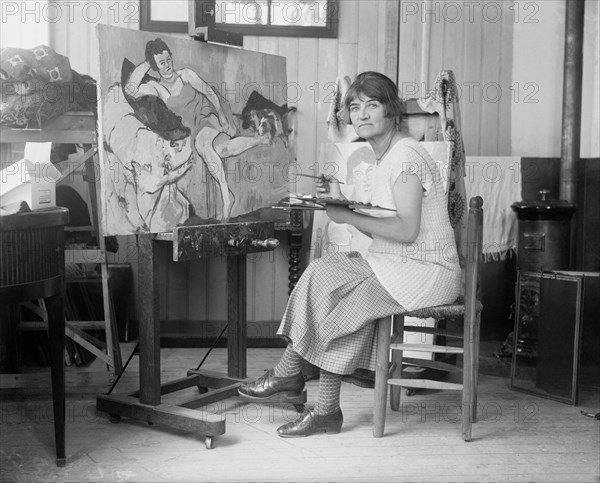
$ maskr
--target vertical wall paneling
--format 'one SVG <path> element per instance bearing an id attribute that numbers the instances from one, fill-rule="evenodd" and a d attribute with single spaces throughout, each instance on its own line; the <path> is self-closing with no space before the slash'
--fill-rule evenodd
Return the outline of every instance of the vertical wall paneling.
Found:
<path id="1" fill-rule="evenodd" d="M 512 153 L 511 138 L 511 108 L 513 100 L 513 92 L 512 77 L 513 73 L 512 66 L 513 34 L 513 19 L 510 13 L 503 15 L 502 22 L 500 49 L 500 64 L 499 82 L 502 89 L 502 98 L 499 104 L 498 121 L 498 139 L 497 154 L 502 155 Z"/>
<path id="2" fill-rule="evenodd" d="M 168 280 L 166 276 L 168 268 L 169 258 L 168 254 L 162 245 L 159 245 L 158 250 L 159 281 L 160 313 L 160 320 L 169 320 L 168 310 L 169 302 L 167 298 L 168 290 Z"/>
<path id="3" fill-rule="evenodd" d="M 261 298 L 261 301 L 257 300 L 258 295 L 257 290 L 257 280 L 270 280 L 269 278 L 265 278 L 263 274 L 259 277 L 257 276 L 259 271 L 263 271 L 257 269 L 257 262 L 253 257 L 249 256 L 247 261 L 248 261 L 246 268 L 247 275 L 247 305 L 246 312 L 248 320 L 257 320 L 257 312 L 261 310 L 261 307 L 264 307 L 263 302 L 269 302 Z M 267 297 L 272 298 L 272 291 L 265 294 Z"/>
<path id="4" fill-rule="evenodd" d="M 316 142 L 318 147 L 327 141 L 328 128 L 327 121 L 330 109 L 334 100 L 335 86 L 335 82 L 338 70 L 338 43 L 336 39 L 318 39 L 318 64 L 317 77 L 319 80 L 313 92 L 315 101 L 317 106 Z"/>
<path id="5" fill-rule="evenodd" d="M 310 172 L 318 158 L 319 144 L 327 140 L 327 116 L 329 109 L 328 95 L 332 93 L 333 83 L 338 75 L 355 76 L 359 71 L 377 69 L 395 78 L 397 69 L 399 34 L 398 30 L 400 3 L 395 0 L 340 0 L 339 5 L 338 39 L 288 38 L 245 36 L 244 49 L 287 56 L 288 104 L 297 107 L 297 162 L 302 172 Z M 175 322 L 184 317 L 194 321 L 221 321 L 226 319 L 225 264 L 223 259 L 212 259 L 182 264 L 172 263 L 170 249 L 160 249 L 160 274 L 161 319 Z M 51 27 L 50 38 L 54 49 L 70 58 L 72 66 L 81 73 L 98 78 L 98 68 L 95 59 L 95 24 L 102 23 L 133 29 L 138 29 L 138 13 L 134 8 L 137 2 L 126 0 L 114 2 L 75 2 L 80 10 L 87 9 L 87 22 L 81 13 L 70 22 L 66 16 Z M 280 320 L 287 302 L 288 265 L 287 234 L 280 233 L 281 248 L 272 253 L 264 253 L 254 262 L 248 264 L 248 319 L 256 321 Z M 132 263 L 137 290 L 137 274 L 135 237 L 131 237 L 125 244 L 125 255 L 120 253 L 119 260 Z M 300 178 L 295 190 L 310 193 L 314 187 L 311 179 Z M 184 34 L 156 34 L 186 38 Z M 102 4 L 99 11 L 95 4 L 87 8 L 86 3 Z M 65 0 L 58 0 L 66 8 Z"/>
<path id="6" fill-rule="evenodd" d="M 419 97 L 433 87 L 433 83 L 440 70 L 453 70 L 461 93 L 461 112 L 465 148 L 468 154 L 510 155 L 510 120 L 505 119 L 510 109 L 510 95 L 505 95 L 510 89 L 510 81 L 512 70 L 512 50 L 511 46 L 512 28 L 510 8 L 512 4 L 499 2 L 453 2 L 441 0 L 429 0 L 421 2 L 402 1 L 400 5 L 400 35 L 398 53 L 398 84 L 405 98 Z"/>
<path id="7" fill-rule="evenodd" d="M 482 136 L 485 132 L 485 142 L 480 142 L 479 154 L 485 156 L 498 155 L 498 135 L 499 107 L 502 101 L 503 87 L 499 84 L 502 59 L 500 55 L 501 50 L 502 16 L 502 6 L 496 2 L 484 2 L 485 13 L 482 34 L 486 41 L 482 43 L 482 77 L 480 81 L 481 85 L 478 93 L 481 104 L 481 122 Z M 489 59 L 496 59 L 493 63 Z"/>
<path id="8" fill-rule="evenodd" d="M 252 280 L 253 289 L 252 294 L 255 299 L 251 306 L 252 310 L 252 318 L 250 319 L 250 312 L 248 312 L 248 319 L 257 321 L 273 320 L 274 314 L 271 312 L 274 304 L 274 299 L 280 290 L 274 285 L 273 272 L 275 265 L 275 258 L 272 252 L 259 252 L 261 253 L 249 254 L 247 258 L 247 264 L 252 267 L 253 277 L 247 281 Z M 250 297 L 250 292 L 247 297 Z"/>
<path id="9" fill-rule="evenodd" d="M 358 43 L 343 43 L 339 42 L 338 47 L 339 56 L 338 63 L 338 76 L 348 76 L 351 78 L 358 72 L 357 63 Z"/>
<path id="10" fill-rule="evenodd" d="M 465 29 L 463 50 L 464 68 L 464 77 L 456 80 L 462 88 L 461 105 L 463 137 L 467 155 L 479 155 L 481 146 L 480 140 L 481 130 L 481 98 L 480 93 L 481 83 L 483 47 L 481 42 L 483 34 L 483 20 L 481 12 L 471 17 L 465 17 L 463 24 Z"/>
<path id="11" fill-rule="evenodd" d="M 227 296 L 226 291 L 226 258 L 209 258 L 207 265 L 207 273 L 210 274 L 210 282 L 208 286 L 208 293 L 207 297 L 208 303 L 208 320 L 213 321 L 221 321 L 226 320 L 227 316 L 226 303 Z M 188 290 L 190 289 L 188 285 Z"/>
<path id="12" fill-rule="evenodd" d="M 297 123 L 299 131 L 302 135 L 297 147 L 299 169 L 305 172 L 310 172 L 310 167 L 315 161 L 315 146 L 317 146 L 317 138 L 316 134 L 318 121 L 317 110 L 317 105 L 315 101 L 315 90 L 321 80 L 318 77 L 318 39 L 302 38 L 299 41 L 299 57 L 300 67 L 298 73 L 298 84 L 302 91 L 298 102 Z M 296 182 L 297 188 L 300 192 L 310 192 L 312 185 L 310 178 L 301 178 Z"/>
<path id="13" fill-rule="evenodd" d="M 168 320 L 187 320 L 189 298 L 189 294 L 187 281 L 189 280 L 188 273 L 188 264 L 173 262 L 172 257 L 171 244 L 163 243 L 168 247 L 165 259 L 167 270 L 166 279 L 167 277 L 167 294 L 166 298 L 168 315 Z"/>
<path id="14" fill-rule="evenodd" d="M 378 13 L 380 6 L 379 2 L 375 1 L 361 1 L 359 5 L 358 34 L 358 48 L 357 71 L 361 72 L 369 70 L 375 70 L 377 67 L 377 60 L 378 38 L 377 31 L 379 27 L 378 22 L 379 17 Z"/>
<path id="15" fill-rule="evenodd" d="M 443 36 L 444 24 L 441 20 L 440 5 L 439 1 L 426 0 L 420 7 L 424 10 L 421 14 L 421 48 L 420 73 L 418 80 L 421 85 L 432 86 L 432 78 L 439 69 L 444 54 Z"/>
<path id="16" fill-rule="evenodd" d="M 515 3 L 519 17 L 513 24 L 513 80 L 515 97 L 511 111 L 512 121 L 511 136 L 513 154 L 520 156 L 555 157 L 560 156 L 563 75 L 564 57 L 565 0 L 547 0 L 543 2 L 521 2 Z"/>
<path id="17" fill-rule="evenodd" d="M 208 271 L 205 260 L 186 262 L 189 271 L 187 276 L 188 296 L 188 302 L 187 306 L 188 316 L 191 320 L 207 320 L 207 288 L 208 282 L 206 279 Z"/>
<path id="18" fill-rule="evenodd" d="M 267 54 L 278 55 L 279 53 L 279 47 L 278 38 L 274 37 L 259 37 L 258 48 L 257 50 L 263 53 Z"/>
<path id="19" fill-rule="evenodd" d="M 380 9 L 380 14 L 379 25 L 385 27 L 380 29 L 380 42 L 382 45 L 378 51 L 378 69 L 392 79 L 396 79 L 398 74 L 397 69 L 397 58 L 399 35 L 399 16 L 398 1 L 386 1 L 384 0 Z M 382 38 L 381 33 L 384 33 Z M 383 53 L 379 52 L 380 49 Z"/>
<path id="20" fill-rule="evenodd" d="M 454 5 L 461 5 L 459 4 L 450 4 L 450 6 L 444 10 L 445 14 L 444 19 L 443 50 L 443 63 L 440 70 L 453 70 L 457 81 L 461 82 L 463 78 L 465 60 L 463 57 L 464 33 L 463 11 Z"/>
<path id="21" fill-rule="evenodd" d="M 411 87 L 408 83 L 415 81 L 417 47 L 416 42 L 417 38 L 416 31 L 418 26 L 418 22 L 408 22 L 406 18 L 405 7 L 405 2 L 401 1 L 400 6 L 398 31 L 399 35 L 398 44 L 398 67 L 397 82 L 401 95 L 406 98 L 410 98 L 416 95 Z"/>
<path id="22" fill-rule="evenodd" d="M 358 12 L 359 0 L 347 0 L 340 5 L 339 12 L 338 47 L 339 58 L 338 61 L 338 76 L 354 76 L 358 70 L 357 66 L 358 38 L 358 22 L 359 16 Z"/>
<path id="23" fill-rule="evenodd" d="M 281 55 L 286 57 L 287 81 L 287 86 L 284 92 L 284 98 L 289 106 L 296 106 L 298 101 L 297 83 L 299 63 L 298 38 L 290 38 L 281 38 L 279 42 L 279 51 Z"/>
<path id="24" fill-rule="evenodd" d="M 600 122 L 600 82 L 600 3 L 593 0 L 587 0 L 585 4 L 584 49 L 583 78 L 583 96 L 581 134 L 581 157 L 600 157 Z"/>
<path id="25" fill-rule="evenodd" d="M 259 46 L 259 37 L 253 36 L 244 36 L 243 47 L 244 49 L 248 50 L 259 51 L 258 44 Z"/>
<path id="26" fill-rule="evenodd" d="M 565 0 L 546 0 L 542 2 L 515 2 L 513 15 L 519 15 L 513 20 L 512 45 L 512 83 L 511 136 L 513 155 L 541 157 L 560 157 L 565 19 Z M 597 0 L 585 0 L 583 86 L 581 157 L 596 157 L 600 155 L 599 137 L 600 115 L 599 37 L 600 21 L 598 13 L 599 7 Z"/>
<path id="27" fill-rule="evenodd" d="M 309 171 L 317 159 L 319 143 L 326 139 L 328 105 L 323 102 L 324 86 L 340 75 L 350 76 L 367 69 L 377 69 L 396 78 L 404 97 L 417 97 L 424 94 L 440 69 L 453 69 L 462 94 L 461 107 L 465 146 L 468 154 L 557 156 L 559 151 L 564 35 L 564 0 L 497 2 L 456 2 L 448 0 L 431 0 L 428 14 L 424 11 L 427 2 L 412 0 L 340 0 L 338 39 L 244 37 L 244 49 L 287 56 L 288 103 L 298 108 L 297 161 L 303 172 Z M 68 2 L 64 0 L 52 0 L 64 11 L 59 20 L 50 25 L 50 44 L 58 52 L 69 57 L 73 68 L 79 72 L 97 78 L 95 26 L 102 23 L 133 29 L 138 29 L 137 1 L 125 0 Z M 170 253 L 161 254 L 161 317 L 172 320 L 185 316 L 197 321 L 225 319 L 224 261 L 219 259 L 194 262 L 181 272 L 179 267 L 170 267 Z M 599 8 L 597 0 L 586 0 L 582 140 L 582 157 L 600 156 L 598 131 L 600 127 Z M 264 258 L 249 266 L 249 318 L 276 320 L 281 317 L 287 298 L 287 262 L 286 235 L 282 234 L 282 247 L 268 260 Z M 127 237 L 115 259 L 132 264 L 137 291 L 136 237 Z M 430 22 L 430 49 L 424 54 L 422 39 L 425 18 Z M 301 178 L 294 189 L 309 193 L 314 187 L 310 179 Z M 426 57 L 429 85 L 421 86 L 422 54 Z M 489 102 L 497 93 L 485 83 L 497 83 L 502 90 L 499 102 Z M 502 19 L 493 23 L 496 5 L 502 7 Z M 177 308 L 180 302 L 186 309 Z"/>
<path id="28" fill-rule="evenodd" d="M 211 259 L 206 259 L 202 261 L 203 267 L 203 272 L 205 284 L 204 285 L 205 303 L 203 306 L 204 310 L 202 315 L 205 317 L 201 317 L 200 320 L 209 320 L 211 303 L 210 302 L 210 295 L 209 291 L 212 284 L 210 264 L 211 264 Z"/>

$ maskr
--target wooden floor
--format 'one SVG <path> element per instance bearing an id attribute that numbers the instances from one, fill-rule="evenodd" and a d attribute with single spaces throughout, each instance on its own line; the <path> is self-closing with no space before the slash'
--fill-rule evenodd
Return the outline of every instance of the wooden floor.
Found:
<path id="1" fill-rule="evenodd" d="M 18 376 L 2 376 L 3 387 L 0 408 L 1 482 L 51 481 L 104 482 L 130 481 L 141 482 L 228 481 L 331 481 L 381 482 L 390 481 L 599 481 L 600 422 L 580 415 L 581 408 L 595 413 L 600 410 L 600 389 L 596 386 L 583 386 L 578 407 L 512 391 L 509 386 L 507 362 L 490 356 L 497 345 L 482 344 L 478 421 L 473 428 L 473 442 L 463 443 L 460 434 L 458 393 L 425 391 L 403 398 L 400 413 L 388 412 L 385 437 L 378 439 L 371 437 L 373 391 L 344 383 L 341 396 L 345 422 L 340 435 L 320 435 L 302 439 L 281 439 L 276 434 L 277 427 L 296 416 L 293 408 L 247 404 L 235 398 L 214 405 L 211 409 L 226 415 L 227 433 L 216 438 L 213 450 L 204 449 L 204 437 L 125 419 L 119 425 L 109 422 L 107 415 L 95 412 L 95 395 L 107 391 L 109 377 L 103 366 L 96 361 L 86 368 L 67 367 L 67 466 L 59 469 L 54 465 L 54 440 L 48 370 L 41 369 Z M 163 381 L 184 376 L 187 369 L 196 367 L 207 349 L 162 349 Z M 278 360 L 282 349 L 249 349 L 249 377 L 258 376 Z M 136 389 L 138 356 L 134 356 L 131 365 L 115 391 L 125 394 Z M 216 349 L 203 367 L 212 370 L 222 370 L 226 361 L 225 349 Z M 195 388 L 162 399 L 177 401 L 193 400 Z M 309 402 L 316 397 L 318 380 L 308 382 Z M 132 344 L 124 344 L 123 349 L 125 359 L 132 350 Z"/>

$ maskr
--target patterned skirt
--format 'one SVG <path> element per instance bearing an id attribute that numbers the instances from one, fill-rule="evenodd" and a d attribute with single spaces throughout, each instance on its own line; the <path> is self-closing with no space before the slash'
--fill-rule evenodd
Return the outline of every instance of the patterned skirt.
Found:
<path id="1" fill-rule="evenodd" d="M 375 320 L 404 310 L 381 285 L 368 263 L 358 252 L 333 254 L 314 260 L 307 268 L 298 282 L 291 295 L 278 333 L 292 343 L 293 349 L 307 361 L 327 371 L 339 374 L 351 374 L 358 368 L 374 370 L 376 353 L 375 341 L 376 331 Z"/>

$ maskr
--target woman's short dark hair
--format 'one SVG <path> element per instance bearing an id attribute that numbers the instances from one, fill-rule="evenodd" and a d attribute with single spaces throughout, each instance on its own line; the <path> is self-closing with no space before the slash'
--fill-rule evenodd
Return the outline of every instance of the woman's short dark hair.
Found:
<path id="1" fill-rule="evenodd" d="M 350 104 L 362 95 L 380 102 L 384 106 L 385 117 L 396 119 L 396 124 L 399 125 L 404 113 L 404 104 L 399 96 L 396 84 L 389 77 L 377 72 L 370 71 L 359 74 L 349 88 L 345 96 L 344 104 L 349 114 L 350 111 Z"/>
<path id="2" fill-rule="evenodd" d="M 167 44 L 160 38 L 155 39 L 147 42 L 145 50 L 145 59 L 149 62 L 152 69 L 157 70 L 157 65 L 154 56 L 160 54 L 164 51 L 167 51 L 171 56 L 172 54 Z"/>

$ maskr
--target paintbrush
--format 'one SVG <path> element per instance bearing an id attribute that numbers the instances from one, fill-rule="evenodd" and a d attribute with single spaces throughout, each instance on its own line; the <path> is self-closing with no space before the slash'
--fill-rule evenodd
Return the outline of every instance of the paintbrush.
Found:
<path id="1" fill-rule="evenodd" d="M 330 180 L 324 175 L 317 176 L 305 174 L 298 174 L 298 176 L 305 177 L 322 180 L 324 182 L 329 182 L 332 180 Z M 339 181 L 337 182 L 340 184 L 344 184 L 343 182 Z"/>

